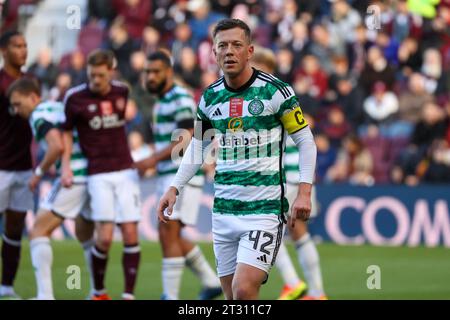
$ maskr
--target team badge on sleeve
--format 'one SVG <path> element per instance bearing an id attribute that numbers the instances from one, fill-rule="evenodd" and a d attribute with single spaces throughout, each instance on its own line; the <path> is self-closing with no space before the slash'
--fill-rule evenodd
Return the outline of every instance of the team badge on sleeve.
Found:
<path id="1" fill-rule="evenodd" d="M 287 110 L 285 114 L 280 119 L 283 125 L 283 126 L 287 131 L 290 134 L 294 133 L 302 129 L 308 125 L 308 124 L 302 113 L 300 106 L 297 103 L 293 105 L 291 109 Z"/>

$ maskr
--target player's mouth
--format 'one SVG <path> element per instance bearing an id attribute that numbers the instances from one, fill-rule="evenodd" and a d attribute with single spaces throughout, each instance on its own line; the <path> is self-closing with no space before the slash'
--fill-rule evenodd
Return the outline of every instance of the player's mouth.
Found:
<path id="1" fill-rule="evenodd" d="M 224 62 L 224 65 L 227 66 L 233 66 L 237 64 L 237 62 L 233 60 L 228 60 Z"/>

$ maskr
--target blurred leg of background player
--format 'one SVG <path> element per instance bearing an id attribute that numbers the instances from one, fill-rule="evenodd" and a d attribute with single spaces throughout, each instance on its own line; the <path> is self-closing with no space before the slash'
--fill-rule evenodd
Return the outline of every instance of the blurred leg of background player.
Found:
<path id="1" fill-rule="evenodd" d="M 181 193 L 178 200 L 170 221 L 166 224 L 162 223 L 159 224 L 159 235 L 163 256 L 162 272 L 163 290 L 162 299 L 173 300 L 179 299 L 179 292 L 184 266 L 188 266 L 192 271 L 200 280 L 203 288 L 198 297 L 201 300 L 213 299 L 222 293 L 222 291 L 218 277 L 210 266 L 199 247 L 182 237 L 182 228 L 186 225 L 193 225 L 196 223 L 199 210 L 203 183 L 195 186 L 187 185 Z M 159 180 L 160 190 L 164 190 L 168 183 L 172 181 L 173 176 L 167 177 L 162 176 Z M 193 180 L 199 178 L 194 176 Z"/>
<path id="2" fill-rule="evenodd" d="M 289 234 L 294 242 L 299 263 L 302 268 L 308 287 L 298 276 L 284 243 L 278 253 L 276 264 L 283 278 L 285 284 L 279 300 L 294 300 L 299 298 L 308 299 L 326 299 L 323 288 L 323 284 L 321 272 L 319 255 L 316 247 L 308 231 L 307 223 L 302 221 L 297 221 L 293 229 L 288 221 Z M 315 187 L 313 187 L 312 196 L 312 208 L 311 217 L 317 216 L 317 204 L 315 192 Z M 290 202 L 293 196 L 295 198 L 296 186 L 288 183 L 286 196 Z M 307 292 L 307 296 L 304 296 Z"/>
<path id="3" fill-rule="evenodd" d="M 2 262 L 2 280 L 0 288 L 0 297 L 9 297 L 13 298 L 17 296 L 13 288 L 14 281 L 19 265 L 21 249 L 21 240 L 25 222 L 26 212 L 21 212 L 8 209 L 5 213 L 3 217 L 5 219 L 4 226 L 4 230 L 2 238 L 3 239 L 1 252 Z"/>

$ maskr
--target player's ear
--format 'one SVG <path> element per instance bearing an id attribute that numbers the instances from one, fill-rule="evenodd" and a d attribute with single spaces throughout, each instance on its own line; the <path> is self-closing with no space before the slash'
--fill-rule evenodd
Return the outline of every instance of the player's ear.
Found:
<path id="1" fill-rule="evenodd" d="M 248 48 L 248 59 L 249 61 L 252 57 L 254 53 L 254 47 L 251 43 Z"/>

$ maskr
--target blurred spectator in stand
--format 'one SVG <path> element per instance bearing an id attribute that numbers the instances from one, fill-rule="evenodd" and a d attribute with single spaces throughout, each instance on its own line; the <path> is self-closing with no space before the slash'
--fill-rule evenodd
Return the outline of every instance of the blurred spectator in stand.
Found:
<path id="1" fill-rule="evenodd" d="M 197 58 L 193 49 L 189 47 L 185 47 L 181 49 L 180 58 L 180 64 L 175 65 L 174 69 L 175 73 L 179 75 L 185 84 L 194 89 L 200 88 L 201 82 L 201 77 L 199 77 L 201 70 L 197 62 Z"/>
<path id="2" fill-rule="evenodd" d="M 342 141 L 351 131 L 350 125 L 347 121 L 341 107 L 337 105 L 330 106 L 326 110 L 326 116 L 325 120 L 320 122 L 318 126 L 322 132 L 328 136 L 331 145 L 337 148 L 339 148 Z"/>
<path id="3" fill-rule="evenodd" d="M 397 57 L 399 64 L 399 69 L 402 77 L 409 77 L 415 70 L 419 70 L 422 64 L 422 58 L 419 52 L 419 46 L 417 40 L 411 37 L 406 37 L 400 45 L 398 51 L 398 57 Z"/>
<path id="4" fill-rule="evenodd" d="M 382 81 L 377 81 L 373 86 L 373 90 L 371 95 L 365 99 L 363 106 L 366 117 L 366 123 L 371 123 L 376 124 L 383 127 L 387 126 L 393 121 L 394 115 L 398 112 L 399 108 L 399 103 L 396 95 L 392 92 L 387 90 L 386 86 Z"/>
<path id="5" fill-rule="evenodd" d="M 404 121 L 411 124 L 411 126 L 415 125 L 421 117 L 423 106 L 427 103 L 433 101 L 433 96 L 429 94 L 426 90 L 425 85 L 425 78 L 419 73 L 413 73 L 409 78 L 408 86 L 407 90 L 400 94 L 399 99 L 399 120 Z"/>
<path id="6" fill-rule="evenodd" d="M 395 2 L 396 10 L 395 15 L 392 20 L 388 25 L 386 29 L 387 32 L 392 35 L 393 39 L 398 42 L 402 42 L 406 37 L 412 37 L 416 39 L 420 39 L 421 35 L 421 31 L 423 19 L 419 16 L 410 12 L 408 8 L 407 0 L 399 0 Z"/>
<path id="7" fill-rule="evenodd" d="M 126 74 L 129 62 L 129 58 L 132 52 L 137 49 L 135 44 L 132 39 L 129 35 L 126 27 L 124 24 L 123 19 L 119 18 L 114 21 L 114 22 L 110 29 L 109 34 L 109 38 L 105 47 L 113 52 L 117 61 L 117 69 L 120 73 L 122 75 Z"/>
<path id="8" fill-rule="evenodd" d="M 133 99 L 128 99 L 125 112 L 126 129 L 127 133 L 134 131 L 138 131 L 145 139 L 147 141 L 151 140 L 151 132 L 150 123 L 149 119 L 145 119 L 144 115 L 140 111 L 136 103 Z"/>
<path id="9" fill-rule="evenodd" d="M 40 49 L 38 54 L 37 61 L 32 64 L 29 69 L 28 72 L 32 74 L 40 81 L 41 89 L 44 94 L 45 95 L 54 85 L 58 74 L 58 70 L 57 66 L 53 63 L 50 48 L 46 47 Z"/>
<path id="10" fill-rule="evenodd" d="M 283 8 L 281 16 L 281 20 L 277 24 L 277 36 L 280 46 L 284 46 L 288 44 L 288 43 L 292 41 L 293 35 L 291 31 L 293 25 L 297 19 L 298 6 L 295 0 L 287 0 L 283 2 Z"/>
<path id="11" fill-rule="evenodd" d="M 382 52 L 380 48 L 376 46 L 372 46 L 368 51 L 368 56 L 366 65 L 361 75 L 359 83 L 365 91 L 365 94 L 368 95 L 371 91 L 374 83 L 378 81 L 383 82 L 387 87 L 387 89 L 392 90 L 395 82 L 395 70 L 389 65 Z"/>
<path id="12" fill-rule="evenodd" d="M 326 134 L 320 132 L 316 132 L 314 136 L 317 149 L 317 157 L 316 174 L 316 178 L 315 182 L 319 183 L 323 182 L 329 168 L 335 163 L 337 155 L 337 148 L 331 145 L 329 139 Z"/>
<path id="13" fill-rule="evenodd" d="M 438 96 L 449 93 L 450 89 L 447 85 L 448 78 L 450 77 L 450 73 L 443 70 L 442 58 L 440 53 L 438 49 L 430 48 L 425 51 L 423 57 L 423 63 L 421 69 L 422 74 L 424 75 L 426 79 L 425 86 L 426 90 L 431 94 Z"/>
<path id="14" fill-rule="evenodd" d="M 112 5 L 116 12 L 118 16 L 123 18 L 124 25 L 126 28 L 127 32 L 132 39 L 140 42 L 144 28 L 151 22 L 152 5 L 152 1 L 146 0 L 112 0 Z"/>
<path id="15" fill-rule="evenodd" d="M 330 36 L 332 40 L 335 45 L 338 54 L 344 54 L 346 50 L 346 46 L 348 42 L 353 42 L 355 38 L 355 28 L 361 24 L 361 18 L 357 11 L 351 7 L 347 1 L 343 0 L 337 0 L 332 2 L 331 20 L 329 24 L 329 28 Z"/>
<path id="16" fill-rule="evenodd" d="M 339 55 L 339 53 L 336 49 L 331 36 L 328 31 L 322 24 L 317 24 L 312 27 L 312 40 L 310 45 L 308 48 L 308 53 L 315 56 L 319 60 L 321 68 L 327 73 L 332 73 L 332 67 L 331 58 L 336 55 Z"/>
<path id="17" fill-rule="evenodd" d="M 299 93 L 307 94 L 318 101 L 321 101 L 324 97 L 328 87 L 328 79 L 327 75 L 321 67 L 319 60 L 315 56 L 311 55 L 306 55 L 301 63 L 301 66 L 299 70 L 295 72 L 294 83 L 294 90 Z M 302 92 L 304 87 L 308 88 L 308 92 Z M 302 106 L 306 108 L 308 106 Z"/>
<path id="18" fill-rule="evenodd" d="M 80 84 L 84 83 L 87 81 L 87 77 L 85 65 L 85 57 L 83 54 L 80 50 L 75 50 L 77 51 L 72 52 L 70 56 L 70 63 L 67 69 L 63 71 L 69 74 L 71 79 L 71 82 L 72 86 L 76 86 Z"/>
<path id="19" fill-rule="evenodd" d="M 374 179 L 372 175 L 373 165 L 373 160 L 370 153 L 356 136 L 350 135 L 344 139 L 343 146 L 338 153 L 337 159 L 334 165 L 328 170 L 325 181 L 329 183 L 338 182 L 344 182 L 348 181 L 352 184 L 370 186 L 374 184 Z"/>
<path id="20" fill-rule="evenodd" d="M 388 64 L 395 66 L 399 65 L 398 64 L 398 56 L 399 42 L 394 38 L 390 37 L 390 36 L 386 31 L 380 30 L 377 35 L 375 42 L 376 45 L 383 51 L 383 55 L 387 60 Z"/>
<path id="21" fill-rule="evenodd" d="M 367 55 L 367 50 L 370 44 L 367 38 L 367 29 L 364 25 L 360 25 L 355 28 L 355 40 L 347 45 L 347 52 L 346 52 L 349 63 L 350 61 L 350 66 L 349 66 L 351 74 L 355 77 L 358 78 L 364 69 L 366 63 Z"/>
<path id="22" fill-rule="evenodd" d="M 172 58 L 173 56 L 174 64 L 176 65 L 180 64 L 181 57 L 181 52 L 182 48 L 186 47 L 190 47 L 193 48 L 192 44 L 191 35 L 192 37 L 192 32 L 188 24 L 186 23 L 181 23 L 176 26 L 175 33 L 175 38 L 171 46 Z"/>
<path id="23" fill-rule="evenodd" d="M 70 74 L 66 73 L 62 72 L 64 73 L 59 73 L 59 74 L 56 79 L 56 83 L 54 87 L 51 88 L 49 92 L 48 99 L 54 101 L 63 101 L 65 94 L 66 93 L 68 89 L 72 87 L 72 82 Z"/>
<path id="24" fill-rule="evenodd" d="M 281 80 L 287 83 L 293 83 L 293 74 L 295 69 L 294 64 L 294 57 L 292 51 L 287 48 L 281 48 L 277 51 L 276 56 L 277 64 L 275 74 L 276 78 L 277 77 Z"/>
<path id="25" fill-rule="evenodd" d="M 161 45 L 160 41 L 161 37 L 160 32 L 155 28 L 151 26 L 148 26 L 144 28 L 144 29 L 142 37 L 142 42 L 141 49 L 145 54 L 147 56 L 152 53 L 156 51 Z"/>
<path id="26" fill-rule="evenodd" d="M 209 37 L 208 31 L 210 26 L 211 25 L 226 17 L 224 15 L 211 11 L 210 0 L 189 0 L 187 4 L 187 8 L 192 14 L 192 16 L 188 23 L 190 25 L 192 32 L 192 37 L 193 47 L 198 47 L 201 41 Z"/>
<path id="27" fill-rule="evenodd" d="M 100 21 L 103 27 L 109 26 L 117 14 L 114 9 L 114 8 L 111 4 L 111 0 L 88 0 L 88 17 L 96 19 Z"/>
<path id="28" fill-rule="evenodd" d="M 292 25 L 291 29 L 292 37 L 291 41 L 286 45 L 292 53 L 294 57 L 294 68 L 297 68 L 300 64 L 301 61 L 306 54 L 308 49 L 309 41 L 308 29 L 307 24 L 300 20 L 296 20 Z"/>
<path id="29" fill-rule="evenodd" d="M 132 87 L 135 87 L 141 84 L 140 80 L 141 78 L 142 73 L 144 70 L 146 62 L 146 55 L 141 51 L 136 51 L 131 54 L 130 59 L 130 61 L 127 70 L 123 75 L 123 76 L 129 83 Z"/>

